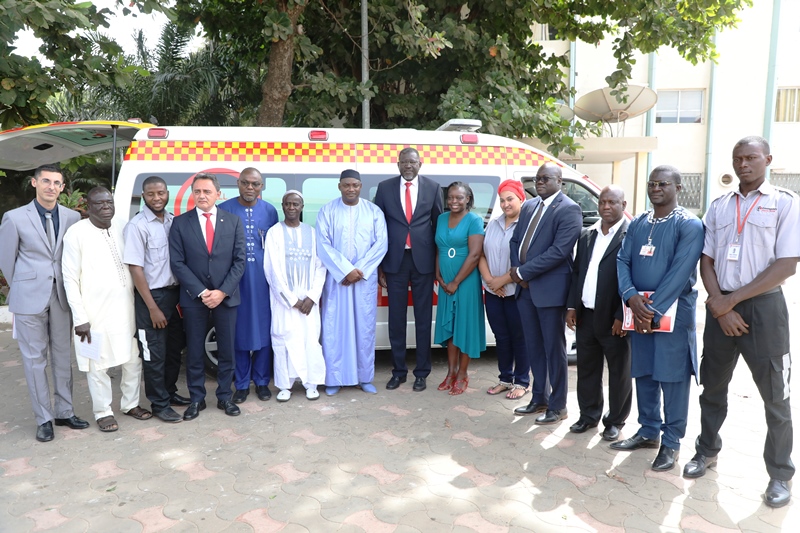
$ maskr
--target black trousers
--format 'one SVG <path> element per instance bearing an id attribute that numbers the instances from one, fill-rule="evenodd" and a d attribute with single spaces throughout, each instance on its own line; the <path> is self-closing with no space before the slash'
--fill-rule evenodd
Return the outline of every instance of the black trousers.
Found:
<path id="1" fill-rule="evenodd" d="M 205 399 L 206 394 L 205 379 L 205 338 L 209 327 L 214 325 L 216 334 L 218 367 L 216 396 L 219 401 L 227 401 L 231 399 L 232 393 L 231 387 L 234 373 L 234 347 L 235 327 L 238 307 L 228 307 L 222 304 L 213 309 L 209 309 L 204 306 L 194 306 L 182 307 L 187 344 L 186 368 L 187 384 L 192 402 L 199 402 Z"/>
<path id="2" fill-rule="evenodd" d="M 422 274 L 415 267 L 411 251 L 405 250 L 398 273 L 385 273 L 387 284 L 388 306 L 388 329 L 393 360 L 393 376 L 405 377 L 409 371 L 406 363 L 407 331 L 408 288 L 410 283 L 414 312 L 414 322 L 416 334 L 416 366 L 413 373 L 416 377 L 427 377 L 431 370 L 431 338 L 433 286 L 435 278 L 434 273 Z M 430 253 L 437 253 L 433 249 Z"/>
<path id="3" fill-rule="evenodd" d="M 791 367 L 788 314 L 782 291 L 758 296 L 740 303 L 734 308 L 749 326 L 749 333 L 740 337 L 729 337 L 724 334 L 717 320 L 707 312 L 700 376 L 703 391 L 700 397 L 701 415 L 701 433 L 696 442 L 696 451 L 707 456 L 716 456 L 723 446 L 719 431 L 727 415 L 728 407 L 727 397 L 728 389 L 739 355 L 743 356 L 763 400 L 768 430 L 763 454 L 769 477 L 785 481 L 791 479 L 795 471 L 791 458 L 793 443 L 793 432 L 790 407 L 789 386 Z"/>
<path id="4" fill-rule="evenodd" d="M 581 320 L 576 329 L 577 363 L 577 396 L 580 409 L 580 420 L 596 424 L 601 420 L 606 427 L 611 425 L 622 427 L 630 413 L 632 404 L 631 353 L 629 338 L 612 335 L 610 329 L 601 331 L 595 325 L 594 310 L 583 308 L 581 314 Z M 604 360 L 607 361 L 609 372 L 609 411 L 604 415 L 603 380 Z"/>
<path id="5" fill-rule="evenodd" d="M 185 345 L 185 337 L 183 329 L 183 322 L 177 311 L 179 296 L 178 286 L 173 288 L 162 288 L 150 290 L 152 297 L 168 321 L 167 328 L 154 329 L 149 311 L 138 292 L 135 292 L 135 314 L 137 330 L 136 335 L 140 356 L 143 361 L 143 374 L 145 385 L 145 395 L 151 403 L 152 410 L 157 412 L 169 407 L 171 396 L 177 392 L 177 381 L 179 377 L 181 362 L 181 352 Z"/>

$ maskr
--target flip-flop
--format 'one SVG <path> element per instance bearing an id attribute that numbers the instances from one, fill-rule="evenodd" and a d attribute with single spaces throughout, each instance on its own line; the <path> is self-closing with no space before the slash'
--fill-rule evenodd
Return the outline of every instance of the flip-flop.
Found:
<path id="1" fill-rule="evenodd" d="M 139 420 L 148 420 L 153 416 L 151 412 L 139 406 L 138 406 L 131 409 L 124 413 L 125 415 L 133 417 Z"/>
<path id="2" fill-rule="evenodd" d="M 506 393 L 506 398 L 512 400 L 517 400 L 523 398 L 528 392 L 527 388 L 520 385 L 515 384 L 507 394 Z M 519 396 L 515 396 L 516 391 L 520 390 L 523 392 Z"/>
<path id="3" fill-rule="evenodd" d="M 97 421 L 100 431 L 105 432 L 113 432 L 118 430 L 118 425 L 116 420 L 113 415 L 109 415 L 96 420 Z"/>
<path id="4" fill-rule="evenodd" d="M 501 382 L 487 390 L 487 394 L 492 395 L 497 395 L 512 389 L 512 385 L 505 383 Z"/>

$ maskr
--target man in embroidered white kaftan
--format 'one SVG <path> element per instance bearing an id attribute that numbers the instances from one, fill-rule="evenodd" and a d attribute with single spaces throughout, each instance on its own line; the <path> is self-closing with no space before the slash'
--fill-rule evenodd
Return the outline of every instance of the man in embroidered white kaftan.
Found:
<path id="1" fill-rule="evenodd" d="M 374 394 L 378 392 L 373 384 L 375 365 L 375 346 L 378 282 L 377 269 L 387 250 L 388 244 L 385 219 L 382 211 L 371 202 L 359 197 L 362 184 L 358 171 L 347 169 L 340 174 L 339 187 L 342 196 L 323 206 L 319 212 L 316 223 L 317 237 L 317 252 L 327 271 L 321 307 L 322 315 L 322 345 L 326 369 L 326 394 L 331 395 L 338 393 L 341 386 L 359 385 L 366 392 Z"/>
<path id="2" fill-rule="evenodd" d="M 295 379 L 299 379 L 306 389 L 306 395 L 309 400 L 316 400 L 319 396 L 317 386 L 325 381 L 325 363 L 319 341 L 320 325 L 319 302 L 325 280 L 326 271 L 316 252 L 316 237 L 314 228 L 299 221 L 303 208 L 302 193 L 290 189 L 283 197 L 282 204 L 285 220 L 275 225 L 267 232 L 266 247 L 270 252 L 265 259 L 264 270 L 270 289 L 270 300 L 272 316 L 271 333 L 274 356 L 274 383 L 281 390 L 276 397 L 278 401 L 288 401 L 291 396 L 291 387 Z"/>
<path id="3" fill-rule="evenodd" d="M 112 396 L 111 380 L 107 373 L 109 368 L 122 364 L 121 393 L 121 411 L 140 420 L 151 418 L 151 413 L 139 406 L 142 365 L 134 340 L 135 322 L 133 283 L 130 272 L 123 260 L 123 226 L 112 221 L 115 212 L 112 194 L 102 186 L 90 190 L 87 196 L 89 217 L 71 226 L 64 237 L 62 269 L 66 294 L 73 316 L 75 335 L 80 337 L 81 343 L 76 343 L 78 369 L 87 373 L 88 385 L 93 405 L 93 412 L 101 431 L 116 431 L 118 427 L 111 408 Z"/>

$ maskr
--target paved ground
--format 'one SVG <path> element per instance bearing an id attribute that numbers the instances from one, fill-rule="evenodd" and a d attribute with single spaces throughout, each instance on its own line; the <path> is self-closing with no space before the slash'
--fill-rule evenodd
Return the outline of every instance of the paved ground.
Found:
<path id="1" fill-rule="evenodd" d="M 492 350 L 471 365 L 469 392 L 454 398 L 434 390 L 446 371 L 444 353 L 438 350 L 427 392 L 412 393 L 410 381 L 394 392 L 382 388 L 390 373 L 387 353 L 379 353 L 376 397 L 352 388 L 310 403 L 297 387 L 290 403 L 259 402 L 252 393 L 238 418 L 227 417 L 212 404 L 194 421 L 169 425 L 154 419 L 142 422 L 118 414 L 119 432 L 102 434 L 95 425 L 81 432 L 57 427 L 54 442 L 37 443 L 18 347 L 8 331 L 0 331 L 0 532 L 56 531 L 63 532 L 312 531 L 374 532 L 637 531 L 798 531 L 800 512 L 796 502 L 776 511 L 765 506 L 760 499 L 768 480 L 761 457 L 765 428 L 760 400 L 743 363 L 738 369 L 731 390 L 729 418 L 721 433 L 726 445 L 717 468 L 695 482 L 680 478 L 681 469 L 694 453 L 693 441 L 699 429 L 698 387 L 693 387 L 689 429 L 683 445 L 679 468 L 664 474 L 648 469 L 656 451 L 613 452 L 594 430 L 578 436 L 567 431 L 578 415 L 574 366 L 570 370 L 569 420 L 557 426 L 535 426 L 531 417 L 514 417 L 512 410 L 518 403 L 484 393 L 496 380 L 496 362 Z M 92 417 L 85 375 L 74 370 L 76 413 L 89 421 Z M 800 325 L 800 282 L 786 288 L 793 322 Z M 622 435 L 629 436 L 637 430 L 635 409 Z M 796 421 L 799 397 L 793 396 Z"/>

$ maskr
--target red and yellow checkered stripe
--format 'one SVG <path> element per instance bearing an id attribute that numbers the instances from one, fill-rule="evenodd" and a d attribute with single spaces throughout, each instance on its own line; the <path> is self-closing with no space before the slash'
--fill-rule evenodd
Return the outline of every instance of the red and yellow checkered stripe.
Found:
<path id="1" fill-rule="evenodd" d="M 398 151 L 410 146 L 418 150 L 422 161 L 426 164 L 489 165 L 504 165 L 540 166 L 551 159 L 534 151 L 515 147 L 462 145 L 419 145 L 342 143 L 288 142 L 239 142 L 146 140 L 132 142 L 124 160 L 137 161 L 241 162 L 315 162 L 396 164 Z"/>

